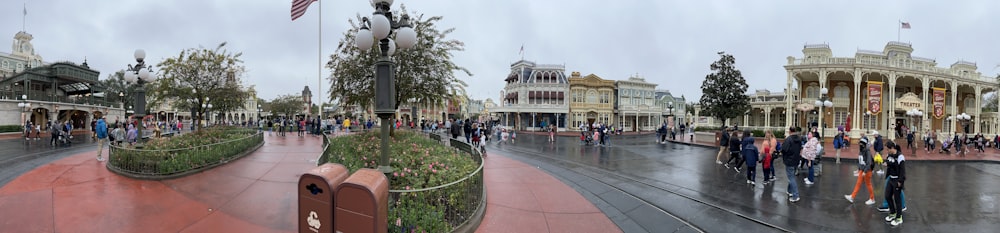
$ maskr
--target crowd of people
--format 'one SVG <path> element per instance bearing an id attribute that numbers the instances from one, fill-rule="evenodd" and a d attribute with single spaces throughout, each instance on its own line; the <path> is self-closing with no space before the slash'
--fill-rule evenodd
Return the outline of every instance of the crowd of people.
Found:
<path id="1" fill-rule="evenodd" d="M 765 131 L 763 140 L 756 140 L 749 130 L 740 131 L 733 128 L 725 128 L 717 138 L 720 148 L 715 162 L 739 173 L 745 168 L 747 184 L 756 185 L 757 165 L 761 163 L 763 183 L 765 185 L 773 184 L 776 179 L 774 175 L 774 161 L 780 157 L 785 167 L 788 183 L 786 188 L 790 203 L 801 201 L 797 177 L 800 170 L 808 170 L 803 180 L 805 185 L 815 184 L 815 169 L 824 152 L 818 130 L 811 130 L 803 133 L 800 127 L 790 127 L 788 136 L 779 144 L 771 131 Z M 873 131 L 868 135 L 863 135 L 859 141 L 858 168 L 854 175 L 858 177 L 852 193 L 844 196 L 852 204 L 862 186 L 867 187 L 869 196 L 865 204 L 872 205 L 876 204 L 872 181 L 873 173 L 883 174 L 880 167 L 885 166 L 885 184 L 884 201 L 878 210 L 890 212 L 884 220 L 895 227 L 903 223 L 902 211 L 906 209 L 903 192 L 906 177 L 905 158 L 899 145 L 890 140 L 884 141 L 877 131 Z M 839 164 L 840 149 L 849 146 L 849 140 L 844 140 L 844 131 L 834 136 L 833 144 L 838 154 L 836 159 Z M 725 154 L 729 155 L 728 161 L 724 163 L 721 158 Z"/>

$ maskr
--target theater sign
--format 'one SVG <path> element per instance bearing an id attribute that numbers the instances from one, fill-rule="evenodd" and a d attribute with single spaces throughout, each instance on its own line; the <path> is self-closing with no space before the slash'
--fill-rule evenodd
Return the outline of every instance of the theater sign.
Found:
<path id="1" fill-rule="evenodd" d="M 903 95 L 903 96 L 896 100 L 895 106 L 897 111 L 908 111 L 914 109 L 919 109 L 923 110 L 923 105 L 922 101 L 916 94 L 912 93 L 907 93 Z"/>

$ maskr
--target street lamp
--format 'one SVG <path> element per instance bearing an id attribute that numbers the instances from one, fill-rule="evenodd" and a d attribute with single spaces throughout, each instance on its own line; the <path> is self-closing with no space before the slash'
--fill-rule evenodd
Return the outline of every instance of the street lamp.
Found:
<path id="1" fill-rule="evenodd" d="M 829 108 L 833 106 L 833 102 L 829 101 L 828 93 L 828 89 L 824 87 L 820 89 L 820 94 L 821 94 L 820 98 L 815 101 L 814 105 L 819 108 L 818 119 L 819 120 L 818 125 L 820 133 L 820 138 L 823 138 L 824 124 L 822 118 L 823 118 L 824 108 Z"/>
<path id="2" fill-rule="evenodd" d="M 212 104 L 202 104 L 202 108 L 205 109 L 205 115 L 208 115 L 208 122 L 210 122 L 212 121 L 211 116 L 210 109 L 213 107 Z M 207 102 L 207 97 L 206 100 Z"/>
<path id="3" fill-rule="evenodd" d="M 963 128 L 963 132 L 967 134 L 968 134 L 968 126 L 970 122 L 971 118 L 971 116 L 965 113 L 961 113 L 955 118 L 958 120 L 959 120 Z"/>
<path id="4" fill-rule="evenodd" d="M 144 83 L 151 82 L 156 78 L 150 75 L 152 67 L 148 66 L 144 63 L 145 55 L 145 51 L 141 49 L 137 49 L 134 53 L 134 57 L 137 62 L 135 66 L 128 64 L 128 68 L 125 73 L 125 78 L 127 82 L 133 83 L 136 85 L 135 96 L 135 108 L 134 113 L 139 119 L 139 125 L 136 126 L 138 138 L 138 143 L 141 144 L 143 135 L 142 131 L 143 125 L 143 117 L 146 110 L 146 91 L 144 87 Z"/>
<path id="5" fill-rule="evenodd" d="M 21 102 L 16 105 L 21 108 L 22 108 L 22 123 L 27 122 L 27 113 L 30 109 L 32 104 L 27 102 L 27 96 L 28 95 L 24 94 L 20 96 L 21 98 Z"/>
<path id="6" fill-rule="evenodd" d="M 390 119 L 395 112 L 395 93 L 394 64 L 390 58 L 394 54 L 397 45 L 402 49 L 412 48 L 417 43 L 417 34 L 409 23 L 409 17 L 403 14 L 398 22 L 393 22 L 393 12 L 389 10 L 393 2 L 392 0 L 373 0 L 372 4 L 375 9 L 370 20 L 367 16 L 362 19 L 361 27 L 356 35 L 356 46 L 362 50 L 368 50 L 373 46 L 375 38 L 379 41 L 377 49 L 381 52 L 375 64 L 375 112 L 381 120 L 381 141 L 379 166 L 378 170 L 387 175 L 393 172 L 389 162 L 389 141 Z M 389 38 L 395 29 L 395 41 Z"/>
<path id="7" fill-rule="evenodd" d="M 864 113 L 864 117 L 865 123 L 864 121 L 864 126 L 866 126 L 870 125 L 871 117 L 873 117 L 873 115 L 871 111 L 869 110 Z M 865 127 L 865 133 L 868 133 L 869 129 L 869 127 Z"/>
<path id="8" fill-rule="evenodd" d="M 920 132 L 920 127 L 922 126 L 922 122 L 920 122 L 924 113 L 921 110 L 917 109 L 912 109 L 908 111 L 907 110 L 906 115 L 913 117 L 914 120 L 910 127 L 912 127 L 916 126 L 917 131 L 915 132 Z M 911 147 L 912 151 L 912 154 L 916 155 L 916 147 Z M 926 144 L 925 147 L 927 146 Z"/>

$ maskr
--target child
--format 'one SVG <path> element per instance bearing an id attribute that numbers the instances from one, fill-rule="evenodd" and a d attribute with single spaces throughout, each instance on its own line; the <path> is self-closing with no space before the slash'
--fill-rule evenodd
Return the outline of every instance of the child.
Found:
<path id="1" fill-rule="evenodd" d="M 765 135 L 765 138 L 761 146 L 761 154 L 762 158 L 758 162 L 762 164 L 763 176 L 764 179 L 763 184 L 768 184 L 771 178 L 770 173 L 772 158 L 771 152 L 772 152 L 771 144 L 769 135 Z"/>
<path id="2" fill-rule="evenodd" d="M 747 183 L 755 186 L 756 173 L 756 169 L 757 159 L 759 155 L 758 149 L 756 147 L 753 142 L 754 140 L 752 137 L 748 136 L 743 139 L 746 144 L 742 149 L 742 154 L 745 160 L 747 167 Z"/>
<path id="3" fill-rule="evenodd" d="M 515 130 L 511 130 L 510 133 L 510 143 L 513 144 L 514 144 L 516 137 L 516 132 Z"/>
<path id="4" fill-rule="evenodd" d="M 900 147 L 891 141 L 887 143 L 888 153 L 886 159 L 886 175 L 889 179 L 888 184 L 885 189 L 884 196 L 889 205 L 890 213 L 885 219 L 888 222 L 893 226 L 897 226 L 903 223 L 902 212 L 902 199 L 901 195 L 904 188 L 904 183 L 906 179 L 905 165 L 905 158 L 899 151 Z"/>

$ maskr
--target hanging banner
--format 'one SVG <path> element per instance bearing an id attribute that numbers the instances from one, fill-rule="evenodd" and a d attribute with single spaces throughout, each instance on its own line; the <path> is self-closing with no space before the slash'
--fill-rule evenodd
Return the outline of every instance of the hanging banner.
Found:
<path id="1" fill-rule="evenodd" d="M 868 99 L 868 109 L 872 114 L 877 115 L 880 113 L 882 105 L 881 106 L 882 98 L 882 82 L 875 82 L 869 81 L 867 85 L 868 85 L 867 89 Z"/>
<path id="2" fill-rule="evenodd" d="M 945 93 L 946 93 L 944 88 L 933 88 L 933 116 L 937 119 L 941 119 L 945 114 Z"/>

